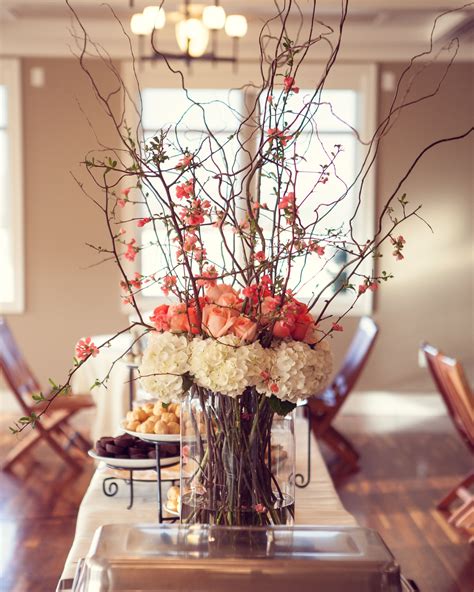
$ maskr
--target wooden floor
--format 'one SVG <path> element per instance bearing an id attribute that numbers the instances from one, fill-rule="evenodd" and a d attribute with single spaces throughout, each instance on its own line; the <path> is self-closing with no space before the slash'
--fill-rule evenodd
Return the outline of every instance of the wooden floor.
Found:
<path id="1" fill-rule="evenodd" d="M 420 419 L 407 423 L 406 418 L 353 416 L 347 415 L 338 420 L 338 428 L 351 438 L 361 454 L 362 471 L 339 485 L 339 493 L 346 507 L 361 524 L 378 530 L 401 564 L 405 574 L 416 581 L 422 592 L 472 592 L 474 588 L 474 553 L 462 535 L 447 524 L 443 516 L 434 510 L 434 504 L 471 466 L 472 460 L 447 418 Z M 93 465 L 86 461 L 82 472 L 78 473 L 69 470 L 47 449 L 40 447 L 29 464 L 18 467 L 15 475 L 0 474 L 0 501 L 1 537 L 0 542 L 1 590 L 12 592 L 53 592 L 69 549 L 74 533 L 76 512 L 93 470 Z M 4 453 L 11 441 L 4 428 L 9 423 L 7 417 L 1 424 L 0 450 Z"/>
<path id="2" fill-rule="evenodd" d="M 338 428 L 352 440 L 361 455 L 361 472 L 338 485 L 338 492 L 347 510 L 353 514 L 361 525 L 376 529 L 380 533 L 400 564 L 405 575 L 415 581 L 422 592 L 474 592 L 474 546 L 469 546 L 466 536 L 448 524 L 445 517 L 434 508 L 436 504 L 474 465 L 473 459 L 447 418 L 420 419 L 408 425 L 405 417 L 380 417 L 346 416 L 337 421 Z"/>

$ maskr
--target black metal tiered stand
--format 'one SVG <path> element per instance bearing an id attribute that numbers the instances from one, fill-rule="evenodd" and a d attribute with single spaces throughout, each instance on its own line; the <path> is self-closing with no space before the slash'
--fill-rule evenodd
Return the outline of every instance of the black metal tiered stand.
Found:
<path id="1" fill-rule="evenodd" d="M 122 467 L 108 464 L 104 459 L 106 466 L 112 469 L 127 471 L 130 477 L 125 478 L 114 476 L 104 478 L 102 485 L 103 494 L 108 497 L 112 497 L 116 495 L 119 489 L 118 481 L 125 481 L 129 486 L 130 495 L 129 500 L 128 510 L 132 508 L 134 503 L 134 483 L 141 482 L 149 482 L 149 480 L 143 479 L 137 479 L 134 475 L 134 471 L 142 471 L 148 469 L 138 468 Z M 162 484 L 169 481 L 173 486 L 179 479 L 163 479 L 161 473 L 162 466 L 160 446 L 164 444 L 171 444 L 168 442 L 151 440 L 137 435 L 142 440 L 155 445 L 156 457 L 156 462 L 155 469 L 157 473 L 157 487 L 158 517 L 159 523 L 166 522 L 175 522 L 179 518 L 176 516 L 163 516 L 163 505 Z M 133 410 L 134 390 L 134 371 L 139 366 L 135 363 L 126 363 L 129 370 L 129 410 Z M 166 465 L 167 468 L 174 465 Z"/>
<path id="2" fill-rule="evenodd" d="M 145 482 L 151 482 L 147 479 L 140 479 L 135 477 L 135 471 L 142 471 L 148 469 L 140 468 L 121 467 L 116 465 L 109 465 L 105 459 L 103 461 L 107 467 L 116 470 L 128 471 L 128 477 L 109 476 L 103 479 L 102 488 L 104 494 L 108 497 L 112 497 L 116 495 L 119 489 L 118 481 L 123 481 L 128 484 L 130 493 L 128 510 L 132 508 L 134 503 L 134 483 Z M 169 441 L 151 441 L 144 438 L 139 438 L 149 443 L 155 444 L 156 458 L 156 463 L 155 468 L 157 475 L 157 488 L 158 518 L 159 522 L 175 522 L 179 518 L 176 516 L 165 516 L 163 512 L 163 505 L 162 484 L 168 482 L 173 485 L 177 483 L 180 479 L 172 478 L 163 479 L 161 472 L 162 468 L 167 468 L 175 465 L 166 465 L 166 467 L 162 467 L 162 463 L 160 447 L 164 444 L 169 445 Z"/>
<path id="3" fill-rule="evenodd" d="M 173 486 L 179 479 L 162 479 L 161 471 L 162 467 L 160 446 L 164 444 L 169 444 L 169 441 L 157 441 L 136 435 L 141 439 L 147 442 L 155 444 L 156 458 L 156 462 L 155 469 L 157 473 L 157 489 L 158 519 L 159 523 L 166 522 L 174 522 L 178 520 L 178 516 L 163 516 L 163 505 L 162 484 L 165 482 L 171 482 Z M 118 481 L 124 481 L 129 484 L 130 500 L 127 509 L 132 509 L 134 501 L 134 482 L 148 482 L 148 480 L 134 478 L 134 470 L 142 471 L 147 469 L 136 469 L 128 467 L 122 467 L 109 465 L 104 461 L 107 466 L 112 469 L 128 471 L 129 475 L 129 479 L 113 476 L 104 478 L 102 486 L 103 492 L 106 496 L 111 497 L 116 495 L 119 488 Z M 307 477 L 300 473 L 295 474 L 295 485 L 299 488 L 304 488 L 308 486 L 311 480 L 311 425 L 308 417 L 307 426 L 307 465 L 306 469 Z M 132 410 L 134 397 L 134 371 L 138 366 L 134 363 L 126 363 L 129 370 L 129 409 Z M 307 415 L 306 401 L 301 404 L 304 414 Z"/>

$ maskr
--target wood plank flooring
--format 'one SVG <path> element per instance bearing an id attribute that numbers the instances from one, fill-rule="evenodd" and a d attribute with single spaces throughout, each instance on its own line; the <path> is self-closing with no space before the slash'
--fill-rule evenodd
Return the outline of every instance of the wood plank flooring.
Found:
<path id="1" fill-rule="evenodd" d="M 422 592 L 472 592 L 474 588 L 474 549 L 467 544 L 465 536 L 448 525 L 444 517 L 434 509 L 435 503 L 472 466 L 472 459 L 452 427 L 448 418 L 430 418 L 407 422 L 406 418 L 345 415 L 338 420 L 337 427 L 352 440 L 361 454 L 361 472 L 338 484 L 338 491 L 345 506 L 361 524 L 378 530 L 401 564 L 405 574 L 416 581 Z M 92 463 L 85 460 L 82 472 L 71 471 L 45 447 L 41 445 L 28 462 L 17 467 L 14 474 L 0 474 L 0 590 L 7 592 L 53 592 L 73 538 L 77 509 L 93 471 Z M 5 418 L 0 423 L 0 452 L 4 453 L 12 443 L 6 429 L 11 418 Z"/>
<path id="2" fill-rule="evenodd" d="M 361 454 L 361 471 L 338 485 L 338 492 L 347 510 L 353 514 L 360 524 L 378 530 L 401 565 L 406 576 L 412 578 L 423 592 L 472 592 L 474 588 L 474 548 L 467 543 L 467 536 L 447 523 L 446 517 L 435 509 L 436 503 L 473 467 L 473 459 L 447 418 L 431 418 L 406 427 L 401 427 L 404 418 L 345 416 L 338 419 L 337 426 L 353 443 Z"/>

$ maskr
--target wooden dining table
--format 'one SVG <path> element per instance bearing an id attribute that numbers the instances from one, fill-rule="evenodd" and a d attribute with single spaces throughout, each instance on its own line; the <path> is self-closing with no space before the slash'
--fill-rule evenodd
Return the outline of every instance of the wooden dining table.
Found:
<path id="1" fill-rule="evenodd" d="M 69 590 L 79 561 L 87 555 L 95 532 L 101 526 L 107 524 L 142 523 L 157 523 L 157 488 L 156 481 L 134 483 L 134 504 L 128 511 L 130 489 L 123 481 L 119 486 L 116 494 L 112 497 L 105 496 L 102 487 L 103 479 L 108 475 L 102 462 L 94 474 L 79 509 L 74 540 L 66 561 L 57 590 Z M 340 526 L 357 526 L 354 517 L 345 510 L 337 494 L 316 441 L 311 440 L 311 479 L 306 488 L 296 488 L 295 515 L 295 523 L 299 525 Z M 304 419 L 298 419 L 296 423 L 297 444 L 296 471 L 305 475 L 307 468 L 306 424 Z M 175 469 L 179 479 L 179 464 Z M 162 469 L 169 471 L 173 469 Z"/>

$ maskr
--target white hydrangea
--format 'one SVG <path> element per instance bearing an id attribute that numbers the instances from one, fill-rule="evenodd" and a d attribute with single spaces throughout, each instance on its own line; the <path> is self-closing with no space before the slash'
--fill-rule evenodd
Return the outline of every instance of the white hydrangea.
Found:
<path id="1" fill-rule="evenodd" d="M 184 396 L 182 375 L 189 372 L 190 344 L 186 336 L 174 334 L 170 332 L 154 332 L 149 334 L 148 341 L 139 369 L 141 386 L 149 393 L 155 395 L 165 403 L 178 400 Z"/>
<path id="2" fill-rule="evenodd" d="M 266 364 L 267 350 L 263 349 L 259 343 L 253 343 L 249 345 L 240 345 L 240 339 L 232 335 L 228 335 L 218 339 L 207 338 L 209 339 L 195 338 L 192 342 L 190 368 L 191 373 L 196 384 L 211 391 L 234 397 L 241 395 L 246 388 L 257 384 L 260 380 L 260 373 Z"/>
<path id="3" fill-rule="evenodd" d="M 296 403 L 298 399 L 304 398 L 316 394 L 325 387 L 332 371 L 332 355 L 326 342 L 320 342 L 314 349 L 305 343 L 294 341 L 283 341 L 271 347 L 271 360 L 268 371 L 269 377 L 264 383 L 257 386 L 258 391 L 269 396 L 274 395 L 281 399 Z"/>

